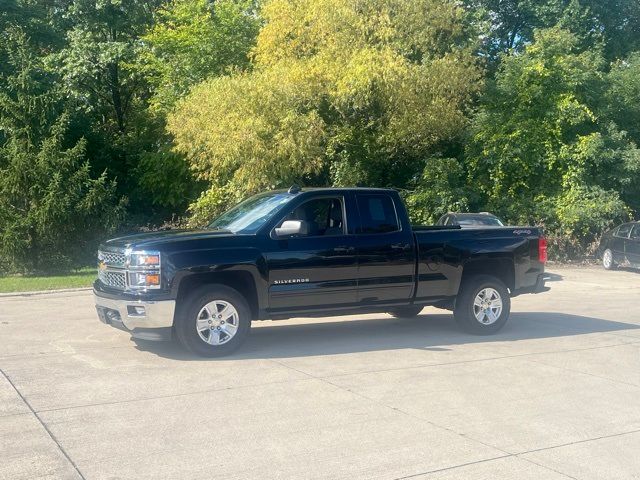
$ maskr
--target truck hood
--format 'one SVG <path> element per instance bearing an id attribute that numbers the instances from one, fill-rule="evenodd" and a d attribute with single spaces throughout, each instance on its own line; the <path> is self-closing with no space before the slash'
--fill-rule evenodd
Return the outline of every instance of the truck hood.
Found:
<path id="1" fill-rule="evenodd" d="M 102 246 L 116 248 L 147 248 L 152 247 L 156 248 L 160 247 L 164 244 L 172 243 L 178 241 L 203 239 L 215 237 L 234 237 L 234 233 L 224 230 L 194 229 L 185 229 L 181 230 L 168 230 L 133 234 L 110 239 L 102 243 Z"/>

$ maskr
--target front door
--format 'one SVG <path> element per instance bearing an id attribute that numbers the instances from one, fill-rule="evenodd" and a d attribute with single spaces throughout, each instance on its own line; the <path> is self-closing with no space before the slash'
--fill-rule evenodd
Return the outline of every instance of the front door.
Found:
<path id="1" fill-rule="evenodd" d="M 286 220 L 300 220 L 303 225 L 303 233 L 289 237 L 279 238 L 272 232 L 269 251 L 265 252 L 269 274 L 269 310 L 272 315 L 289 315 L 293 313 L 303 314 L 309 310 L 330 310 L 355 306 L 357 294 L 357 261 L 354 236 L 348 233 L 344 196 L 324 196 L 307 199 L 278 221 L 277 228 Z"/>
<path id="2" fill-rule="evenodd" d="M 408 225 L 403 226 L 394 199 L 388 193 L 358 193 L 356 197 L 360 221 L 357 231 L 358 253 L 358 302 L 368 306 L 378 304 L 407 303 L 413 295 L 415 268 L 415 258 L 413 234 Z"/>

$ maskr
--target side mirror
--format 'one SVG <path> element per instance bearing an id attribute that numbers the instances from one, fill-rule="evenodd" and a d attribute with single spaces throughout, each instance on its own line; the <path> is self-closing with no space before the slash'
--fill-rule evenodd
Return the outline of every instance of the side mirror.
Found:
<path id="1" fill-rule="evenodd" d="M 299 220 L 288 220 L 284 221 L 280 227 L 275 229 L 275 234 L 279 237 L 283 237 L 295 235 L 306 234 L 308 230 L 306 222 Z"/>

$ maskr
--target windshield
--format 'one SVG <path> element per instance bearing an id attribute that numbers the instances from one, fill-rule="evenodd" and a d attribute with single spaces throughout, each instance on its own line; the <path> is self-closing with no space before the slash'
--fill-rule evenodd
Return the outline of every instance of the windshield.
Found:
<path id="1" fill-rule="evenodd" d="M 223 214 L 208 225 L 209 229 L 226 230 L 236 233 L 254 233 L 269 219 L 277 212 L 280 206 L 288 202 L 293 196 L 285 192 L 271 192 L 273 193 L 260 194 L 247 199 Z"/>
<path id="2" fill-rule="evenodd" d="M 502 222 L 496 217 L 485 215 L 480 215 L 476 216 L 471 216 L 459 217 L 457 220 L 458 224 L 462 226 L 503 226 Z"/>

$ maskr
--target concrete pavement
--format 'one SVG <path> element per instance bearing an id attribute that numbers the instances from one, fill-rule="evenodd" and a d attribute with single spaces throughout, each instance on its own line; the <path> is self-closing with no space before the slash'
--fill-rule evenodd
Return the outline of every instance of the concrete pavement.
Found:
<path id="1" fill-rule="evenodd" d="M 382 314 L 255 323 L 251 337 L 238 353 L 228 358 L 208 360 L 191 356 L 175 345 L 131 341 L 126 333 L 98 323 L 88 292 L 0 298 L 0 479 L 276 479 L 403 479 L 640 479 L 640 293 L 640 273 L 589 268 L 550 267 L 554 274 L 551 293 L 514 298 L 510 323 L 495 337 L 477 337 L 458 332 L 449 312 L 428 308 L 415 320 L 398 320 Z"/>

